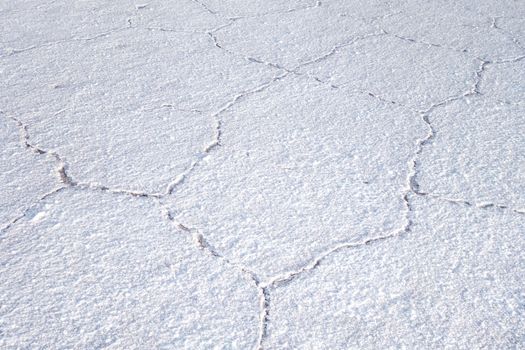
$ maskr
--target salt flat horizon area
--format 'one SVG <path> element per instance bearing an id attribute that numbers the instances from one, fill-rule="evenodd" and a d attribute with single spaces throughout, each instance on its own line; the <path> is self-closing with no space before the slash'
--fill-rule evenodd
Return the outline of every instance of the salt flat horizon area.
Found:
<path id="1" fill-rule="evenodd" d="M 52 1 L 0 1 L 0 349 L 525 349 L 525 1 L 302 0 Z"/>

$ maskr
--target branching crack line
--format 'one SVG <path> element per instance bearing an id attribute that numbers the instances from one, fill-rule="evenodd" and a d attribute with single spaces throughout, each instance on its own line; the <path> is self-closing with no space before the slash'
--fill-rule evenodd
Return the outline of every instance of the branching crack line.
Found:
<path id="1" fill-rule="evenodd" d="M 270 288 L 275 288 L 282 284 L 290 281 L 296 277 L 306 272 L 316 269 L 321 263 L 325 259 L 332 254 L 345 249 L 350 249 L 357 248 L 374 244 L 400 236 L 411 231 L 413 223 L 411 216 L 412 209 L 409 197 L 410 190 L 406 189 L 403 198 L 404 204 L 406 208 L 405 222 L 403 226 L 396 230 L 388 234 L 376 236 L 359 242 L 347 242 L 338 244 L 324 251 L 316 256 L 309 262 L 300 268 L 295 270 L 286 272 L 269 278 L 263 281 L 259 284 L 260 296 L 259 334 L 258 343 L 256 349 L 260 350 L 264 348 L 264 342 L 268 335 L 268 328 L 270 312 Z"/>

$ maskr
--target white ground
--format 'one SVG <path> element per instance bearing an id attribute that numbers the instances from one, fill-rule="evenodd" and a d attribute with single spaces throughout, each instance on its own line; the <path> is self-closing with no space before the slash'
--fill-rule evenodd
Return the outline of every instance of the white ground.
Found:
<path id="1" fill-rule="evenodd" d="M 0 10 L 0 348 L 5 349 L 442 349 L 525 349 L 525 1 L 308 0 L 220 0 L 2 1 Z"/>

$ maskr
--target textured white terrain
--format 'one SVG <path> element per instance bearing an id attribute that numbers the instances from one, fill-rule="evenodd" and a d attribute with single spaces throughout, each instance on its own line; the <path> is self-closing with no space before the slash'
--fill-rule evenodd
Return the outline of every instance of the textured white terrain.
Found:
<path id="1" fill-rule="evenodd" d="M 148 0 L 0 1 L 0 349 L 525 349 L 525 2 L 521 0 L 398 0 L 289 0 Z"/>

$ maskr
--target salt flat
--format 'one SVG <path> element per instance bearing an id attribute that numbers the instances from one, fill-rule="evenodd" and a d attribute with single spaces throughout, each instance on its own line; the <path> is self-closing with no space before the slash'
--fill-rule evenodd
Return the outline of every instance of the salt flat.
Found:
<path id="1" fill-rule="evenodd" d="M 278 0 L 76 1 L 1 1 L 0 5 L 0 349 L 525 349 L 525 2 L 509 0 L 498 1 Z"/>

